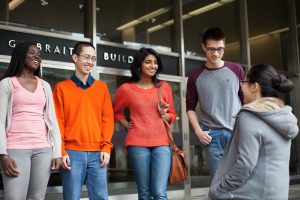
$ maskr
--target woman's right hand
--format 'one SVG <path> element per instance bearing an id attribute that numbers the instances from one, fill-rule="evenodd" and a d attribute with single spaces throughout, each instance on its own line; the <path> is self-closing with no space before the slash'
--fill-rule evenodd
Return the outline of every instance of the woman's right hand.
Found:
<path id="1" fill-rule="evenodd" d="M 129 129 L 133 128 L 133 122 L 131 121 L 129 121 L 127 125 L 127 129 L 129 130 Z"/>
<path id="2" fill-rule="evenodd" d="M 3 154 L 3 155 L 0 156 L 0 158 L 2 169 L 2 173 L 6 175 L 6 176 L 15 177 L 19 175 L 19 172 L 17 170 L 17 166 L 14 160 L 8 155 Z"/>
<path id="3" fill-rule="evenodd" d="M 51 169 L 52 171 L 57 170 L 59 169 L 62 164 L 62 158 L 58 157 L 60 158 L 56 158 L 52 159 L 51 164 Z"/>
<path id="4" fill-rule="evenodd" d="M 128 130 L 132 128 L 133 128 L 133 122 L 131 121 L 128 122 L 126 119 L 122 119 L 121 121 L 120 119 L 120 123 Z"/>

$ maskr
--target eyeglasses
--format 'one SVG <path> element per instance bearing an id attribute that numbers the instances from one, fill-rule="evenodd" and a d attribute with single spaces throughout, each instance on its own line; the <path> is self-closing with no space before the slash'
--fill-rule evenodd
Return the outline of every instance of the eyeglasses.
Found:
<path id="1" fill-rule="evenodd" d="M 247 83 L 251 81 L 244 80 L 240 80 L 240 85 L 244 85 L 242 84 Z"/>
<path id="2" fill-rule="evenodd" d="M 224 52 L 224 49 L 226 48 L 222 47 L 216 48 L 210 47 L 206 47 L 206 49 L 209 53 L 213 53 L 217 51 L 218 54 L 219 52 L 219 54 Z"/>
<path id="3" fill-rule="evenodd" d="M 97 60 L 96 56 L 91 56 L 87 54 L 82 54 L 84 55 L 77 55 L 83 57 L 84 60 L 87 61 L 91 60 L 92 62 L 96 62 Z"/>

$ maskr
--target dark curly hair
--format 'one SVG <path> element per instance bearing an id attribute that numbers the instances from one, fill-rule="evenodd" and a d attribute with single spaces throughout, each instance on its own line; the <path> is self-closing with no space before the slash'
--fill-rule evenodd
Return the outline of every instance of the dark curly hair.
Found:
<path id="1" fill-rule="evenodd" d="M 161 59 L 159 55 L 154 49 L 150 48 L 146 48 L 142 47 L 144 48 L 139 49 L 137 53 L 135 54 L 133 62 L 131 66 L 131 73 L 132 75 L 130 79 L 130 82 L 138 82 L 140 79 L 141 67 L 143 62 L 148 55 L 153 55 L 155 56 L 157 60 L 158 68 L 155 74 L 152 78 L 153 83 L 157 86 L 158 86 L 160 81 L 157 77 L 157 76 L 163 69 L 162 63 Z"/>

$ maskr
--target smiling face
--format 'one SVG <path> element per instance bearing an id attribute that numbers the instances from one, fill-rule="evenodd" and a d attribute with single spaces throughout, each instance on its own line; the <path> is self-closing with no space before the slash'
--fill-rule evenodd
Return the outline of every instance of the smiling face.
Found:
<path id="1" fill-rule="evenodd" d="M 72 55 L 73 60 L 75 64 L 76 74 L 83 76 L 87 76 L 92 70 L 95 64 L 96 60 L 96 54 L 95 49 L 89 46 L 83 46 L 79 55 L 75 54 Z"/>
<path id="2" fill-rule="evenodd" d="M 41 55 L 40 50 L 34 45 L 30 45 L 28 49 L 25 60 L 25 64 L 24 69 L 26 70 L 33 71 L 33 72 L 37 70 L 40 66 L 41 62 Z"/>
<path id="3" fill-rule="evenodd" d="M 153 54 L 149 54 L 151 55 L 146 56 L 144 60 L 141 65 L 141 76 L 147 77 L 148 78 L 154 76 L 157 71 L 158 67 L 158 63 L 156 58 Z"/>
<path id="4" fill-rule="evenodd" d="M 206 55 L 207 60 L 207 64 L 210 66 L 213 66 L 220 67 L 220 65 L 223 65 L 222 58 L 224 54 L 224 50 L 225 46 L 224 40 L 218 40 L 208 39 L 206 42 L 206 44 L 202 44 L 202 48 Z"/>

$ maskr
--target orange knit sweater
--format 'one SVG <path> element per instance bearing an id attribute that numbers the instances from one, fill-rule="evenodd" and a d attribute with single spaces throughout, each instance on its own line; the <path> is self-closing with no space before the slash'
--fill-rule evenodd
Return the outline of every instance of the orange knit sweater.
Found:
<path id="1" fill-rule="evenodd" d="M 158 146 L 169 145 L 168 139 L 165 127 L 162 119 L 158 111 L 158 95 L 156 86 L 151 89 L 142 89 L 138 87 L 133 83 L 125 83 L 119 87 L 116 93 L 113 105 L 114 107 L 115 121 L 117 122 L 125 118 L 123 111 L 125 108 L 129 108 L 130 115 L 130 119 L 133 123 L 133 128 L 129 129 L 126 139 L 126 147 L 130 145 L 135 146 Z M 170 106 L 167 113 L 172 117 L 171 122 L 174 122 L 176 119 L 176 115 L 174 109 L 174 105 L 171 87 L 170 87 L 168 83 L 161 81 L 161 87 L 162 99 L 166 102 L 170 104 Z"/>
<path id="2" fill-rule="evenodd" d="M 82 151 L 102 151 L 110 153 L 112 146 L 111 140 L 114 126 L 113 111 L 109 92 L 106 84 L 101 81 L 95 81 L 90 88 L 84 90 L 79 87 L 71 80 L 67 80 L 57 83 L 53 91 L 53 95 L 58 123 L 60 128 L 62 139 L 62 154 L 63 156 L 67 155 L 66 149 Z"/>

